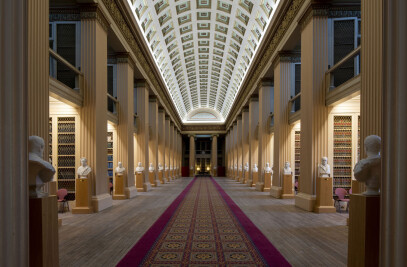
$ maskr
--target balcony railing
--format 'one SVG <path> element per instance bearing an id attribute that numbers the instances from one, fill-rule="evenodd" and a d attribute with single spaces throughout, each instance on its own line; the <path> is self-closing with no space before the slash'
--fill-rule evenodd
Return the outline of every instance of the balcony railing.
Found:
<path id="1" fill-rule="evenodd" d="M 107 110 L 113 114 L 117 114 L 118 106 L 117 108 L 118 102 L 117 98 L 112 96 L 113 95 L 107 94 Z"/>
<path id="2" fill-rule="evenodd" d="M 289 109 L 291 113 L 294 113 L 300 110 L 301 108 L 301 93 L 298 93 L 298 94 L 292 97 L 291 98 L 289 101 Z"/>
<path id="3" fill-rule="evenodd" d="M 66 86 L 79 93 L 82 94 L 83 82 L 83 73 L 64 58 L 50 48 L 49 50 L 50 62 L 50 76 L 55 79 L 62 83 Z"/>
<path id="4" fill-rule="evenodd" d="M 274 132 L 274 114 L 272 111 L 269 116 L 270 118 L 269 131 L 270 133 Z"/>

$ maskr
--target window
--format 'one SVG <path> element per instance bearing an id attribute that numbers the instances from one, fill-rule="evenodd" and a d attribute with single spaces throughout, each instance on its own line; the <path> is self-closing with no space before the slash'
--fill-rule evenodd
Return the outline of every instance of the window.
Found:
<path id="1" fill-rule="evenodd" d="M 293 73 L 292 77 L 291 96 L 292 98 L 299 94 L 301 91 L 301 63 L 296 63 L 292 64 L 292 69 Z M 293 101 L 292 110 L 290 111 L 295 112 L 301 109 L 301 104 L 300 97 L 299 97 Z"/>
<path id="2" fill-rule="evenodd" d="M 107 94 L 115 98 L 117 97 L 117 79 L 116 64 L 108 64 L 107 67 Z M 108 111 L 113 112 L 111 113 L 116 113 L 116 110 L 115 103 L 109 96 L 108 98 Z"/>

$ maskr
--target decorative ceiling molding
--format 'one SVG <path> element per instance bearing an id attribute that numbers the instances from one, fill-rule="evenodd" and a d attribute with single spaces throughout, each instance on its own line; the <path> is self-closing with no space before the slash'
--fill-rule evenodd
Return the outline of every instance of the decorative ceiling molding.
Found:
<path id="1" fill-rule="evenodd" d="M 182 128 L 182 134 L 191 134 L 189 133 L 199 134 L 204 132 L 217 133 L 224 133 L 226 132 L 226 128 L 224 124 L 220 125 L 183 125 Z"/>

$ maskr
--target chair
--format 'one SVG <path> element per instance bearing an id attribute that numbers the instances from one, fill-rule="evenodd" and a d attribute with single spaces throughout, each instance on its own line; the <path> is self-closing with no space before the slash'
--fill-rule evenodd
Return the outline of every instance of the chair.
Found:
<path id="1" fill-rule="evenodd" d="M 110 195 L 114 194 L 113 193 L 113 186 L 112 182 L 109 182 L 109 187 Z"/>
<path id="2" fill-rule="evenodd" d="M 294 185 L 295 193 L 296 195 L 298 192 L 298 188 L 299 184 L 298 181 L 295 181 Z"/>
<path id="3" fill-rule="evenodd" d="M 68 193 L 67 189 L 60 189 L 57 191 L 58 203 L 62 203 L 62 214 L 65 210 L 65 205 L 67 205 L 68 209 L 69 212 L 69 203 L 66 199 L 66 197 Z"/>
<path id="4" fill-rule="evenodd" d="M 348 206 L 350 199 L 345 199 L 345 197 L 347 193 L 347 191 L 343 188 L 336 188 L 335 191 L 335 195 L 339 196 L 337 197 L 339 198 L 335 201 L 337 201 L 339 205 L 339 210 L 341 214 L 340 202 L 347 202 L 347 206 L 346 211 L 348 210 L 349 204 Z"/>

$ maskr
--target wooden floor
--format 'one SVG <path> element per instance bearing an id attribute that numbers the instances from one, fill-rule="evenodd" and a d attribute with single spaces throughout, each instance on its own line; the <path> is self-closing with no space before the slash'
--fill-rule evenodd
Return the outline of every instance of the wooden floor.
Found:
<path id="1" fill-rule="evenodd" d="M 115 266 L 117 263 L 148 229 L 191 180 L 191 178 L 182 178 L 156 188 L 146 193 L 140 193 L 133 199 L 129 200 L 113 201 L 113 207 L 99 213 L 84 215 L 73 215 L 69 213 L 59 214 L 60 218 L 63 218 L 63 225 L 59 228 L 60 266 Z M 347 250 L 347 234 L 346 219 L 349 214 L 317 214 L 303 211 L 294 207 L 294 200 L 280 200 L 271 198 L 268 193 L 256 191 L 226 178 L 214 178 L 246 214 L 269 239 L 273 244 L 293 266 L 346 266 Z"/>

